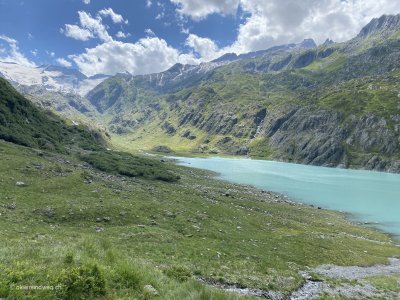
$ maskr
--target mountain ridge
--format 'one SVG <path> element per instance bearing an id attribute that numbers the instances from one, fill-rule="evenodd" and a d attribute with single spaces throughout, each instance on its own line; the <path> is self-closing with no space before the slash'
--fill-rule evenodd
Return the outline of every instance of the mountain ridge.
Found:
<path id="1" fill-rule="evenodd" d="M 84 96 L 97 85 L 110 76 L 101 74 L 89 77 L 77 70 L 60 66 L 44 65 L 36 67 L 26 66 L 10 62 L 0 61 L 0 77 L 3 77 L 17 87 L 21 85 L 24 86 L 41 86 L 49 91 L 64 93 L 74 93 L 80 96 Z"/>
<path id="2" fill-rule="evenodd" d="M 396 14 L 398 15 L 382 15 L 381 17 L 372 19 L 366 26 L 364 26 L 358 35 L 360 37 L 366 37 L 372 34 L 374 34 L 380 31 L 387 31 L 398 30 L 400 27 L 400 14 Z"/>

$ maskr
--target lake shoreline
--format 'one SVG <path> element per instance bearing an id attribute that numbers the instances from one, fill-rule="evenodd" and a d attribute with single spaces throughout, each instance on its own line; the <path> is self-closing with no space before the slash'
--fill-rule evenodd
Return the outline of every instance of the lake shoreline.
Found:
<path id="1" fill-rule="evenodd" d="M 215 179 L 222 180 L 232 183 L 247 185 L 262 191 L 268 190 L 269 192 L 279 196 L 284 201 L 288 203 L 292 203 L 309 206 L 307 207 L 329 210 L 344 215 L 346 219 L 353 223 L 355 225 L 362 226 L 385 234 L 392 239 L 400 242 L 400 234 L 388 231 L 383 228 L 384 224 L 378 221 L 372 221 L 364 220 L 360 214 L 330 207 L 326 207 L 321 204 L 317 205 L 303 199 L 299 199 L 283 192 L 277 192 L 267 188 L 258 186 L 256 184 L 242 183 L 235 180 L 230 180 L 225 177 L 223 173 L 205 168 L 198 167 L 187 161 L 184 161 L 187 157 L 165 156 L 166 158 L 175 160 L 177 164 L 194 168 L 198 168 L 209 171 Z M 258 160 L 254 160 L 250 158 L 246 158 L 242 159 L 237 157 L 232 158 L 227 158 L 237 161 L 280 163 L 275 161 Z M 369 172 L 372 174 L 392 174 L 389 173 L 367 170 L 339 169 L 354 172 Z M 337 168 L 310 166 L 292 163 L 289 164 L 299 166 L 305 166 L 313 168 L 324 168 L 328 170 L 337 169 Z M 217 155 L 216 157 L 207 157 L 197 158 L 189 157 L 191 159 L 228 159 Z"/>
<path id="2" fill-rule="evenodd" d="M 195 158 L 205 158 L 203 159 L 212 158 L 223 158 L 243 160 L 273 162 L 291 164 L 296 165 L 334 169 L 350 170 L 381 173 L 392 174 L 396 174 L 400 175 L 400 172 L 393 172 L 381 170 L 369 169 L 363 168 L 362 165 L 353 165 L 349 166 L 339 165 L 335 166 L 321 165 L 305 164 L 298 162 L 280 159 L 269 159 L 261 157 L 255 156 L 233 154 L 223 153 L 212 154 L 208 153 L 184 152 L 174 152 L 176 151 L 166 153 L 162 152 L 152 151 L 146 151 L 145 154 L 155 155 L 169 157 Z"/>

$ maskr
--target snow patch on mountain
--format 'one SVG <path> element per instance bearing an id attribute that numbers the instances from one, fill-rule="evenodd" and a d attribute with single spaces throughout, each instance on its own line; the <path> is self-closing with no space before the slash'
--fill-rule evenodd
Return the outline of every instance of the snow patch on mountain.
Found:
<path id="1" fill-rule="evenodd" d="M 0 61 L 0 76 L 11 82 L 15 86 L 21 85 L 28 86 L 41 86 L 50 91 L 65 93 L 75 93 L 81 96 L 84 96 L 96 86 L 109 77 L 106 75 L 97 75 L 92 77 L 88 77 L 76 70 L 55 66 L 46 66 L 32 67 L 21 65 L 16 63 Z"/>

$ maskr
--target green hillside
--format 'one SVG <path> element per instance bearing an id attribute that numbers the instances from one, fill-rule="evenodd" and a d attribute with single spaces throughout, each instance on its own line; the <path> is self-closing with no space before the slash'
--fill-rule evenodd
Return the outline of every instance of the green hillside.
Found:
<path id="1" fill-rule="evenodd" d="M 169 162 L 152 159 L 153 164 L 158 163 L 181 178 L 177 181 L 155 180 L 147 176 L 129 177 L 85 164 L 74 156 L 54 154 L 40 155 L 36 150 L 0 141 L 0 232 L 2 239 L 0 250 L 0 294 L 3 299 L 258 299 L 250 295 L 244 296 L 223 290 L 237 287 L 285 299 L 307 281 L 300 273 L 322 264 L 353 265 L 368 265 L 386 262 L 388 257 L 400 257 L 400 250 L 388 236 L 377 231 L 352 224 L 341 214 L 289 202 L 281 196 L 215 180 L 206 172 L 176 166 Z M 354 280 L 350 282 L 312 274 L 313 278 L 343 289 L 360 288 L 373 282 L 377 294 L 390 298 L 398 289 L 385 289 L 400 275 L 394 274 L 377 278 Z M 54 289 L 30 290 L 24 286 L 50 286 Z"/>
<path id="2" fill-rule="evenodd" d="M 28 100 L 20 94 L 4 79 L 0 77 L 0 139 L 21 145 L 36 148 L 52 151 L 65 152 L 75 146 L 87 149 L 98 149 L 102 148 L 102 139 L 101 135 L 82 126 L 71 126 L 57 116 L 37 108 Z"/>
<path id="3" fill-rule="evenodd" d="M 179 179 L 170 172 L 165 169 L 160 162 L 143 157 L 133 156 L 131 154 L 108 151 L 105 149 L 106 143 L 101 133 L 90 129 L 82 125 L 76 126 L 69 125 L 59 117 L 36 107 L 29 101 L 20 94 L 4 79 L 0 78 L 0 139 L 9 142 L 28 147 L 38 149 L 45 150 L 51 153 L 70 154 L 98 169 L 110 173 L 123 175 L 129 177 L 142 177 L 167 181 L 175 181 Z"/>

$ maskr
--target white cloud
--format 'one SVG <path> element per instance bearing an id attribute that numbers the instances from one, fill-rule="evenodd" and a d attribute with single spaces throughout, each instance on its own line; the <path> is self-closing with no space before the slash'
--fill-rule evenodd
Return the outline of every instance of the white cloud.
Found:
<path id="1" fill-rule="evenodd" d="M 265 49 L 275 45 L 301 41 L 305 38 L 314 38 L 318 43 L 322 43 L 327 37 L 337 41 L 345 41 L 355 36 L 360 30 L 365 25 L 373 18 L 386 14 L 400 13 L 400 2 L 389 0 L 306 0 L 298 1 L 286 0 L 169 0 L 176 5 L 178 13 L 188 16 L 195 20 L 205 19 L 209 14 L 218 13 L 224 15 L 235 13 L 240 5 L 247 16 L 239 27 L 236 41 L 228 47 L 219 50 L 219 52 L 232 52 L 241 53 Z"/>
<path id="2" fill-rule="evenodd" d="M 55 57 L 55 53 L 53 52 L 51 52 L 47 50 L 45 51 L 47 55 L 51 57 Z"/>
<path id="3" fill-rule="evenodd" d="M 130 33 L 127 33 L 127 34 L 121 31 L 118 31 L 116 35 L 114 35 L 118 38 L 126 38 L 132 35 Z"/>
<path id="4" fill-rule="evenodd" d="M 109 16 L 112 20 L 115 24 L 120 23 L 128 24 L 128 20 L 124 20 L 124 19 L 122 16 L 122 15 L 115 13 L 112 8 L 108 8 L 99 11 L 99 15 L 105 17 Z"/>
<path id="5" fill-rule="evenodd" d="M 18 42 L 14 39 L 4 35 L 0 35 L 0 40 L 2 40 L 10 45 L 16 45 Z"/>
<path id="6" fill-rule="evenodd" d="M 149 8 L 152 6 L 152 1 L 150 0 L 146 0 L 146 7 Z"/>
<path id="7" fill-rule="evenodd" d="M 83 0 L 83 3 L 86 4 L 90 4 L 91 0 Z"/>
<path id="8" fill-rule="evenodd" d="M 162 12 L 160 14 L 159 12 L 155 18 L 156 20 L 160 20 L 160 19 L 164 18 L 165 14 L 166 13 Z"/>
<path id="9" fill-rule="evenodd" d="M 20 51 L 18 46 L 18 42 L 16 40 L 4 35 L 0 35 L 0 41 L 2 41 L 6 43 L 6 48 L 2 48 L 0 43 L 0 60 L 4 61 L 13 62 L 23 65 L 27 66 L 36 67 L 35 63 L 32 62 L 27 59 Z"/>
<path id="10" fill-rule="evenodd" d="M 103 23 L 100 15 L 113 17 L 109 10 L 102 10 L 96 17 L 92 17 L 89 13 L 83 11 L 79 11 L 79 22 L 80 26 L 76 25 L 66 24 L 62 32 L 66 35 L 77 39 L 86 40 L 90 38 L 98 38 L 103 42 L 93 48 L 86 48 L 84 53 L 67 56 L 68 58 L 76 64 L 80 71 L 89 76 L 100 73 L 113 75 L 119 72 L 129 72 L 133 74 L 145 74 L 162 71 L 170 67 L 177 62 L 194 64 L 199 62 L 192 53 L 183 54 L 178 50 L 168 45 L 165 40 L 157 38 L 151 29 L 145 30 L 147 37 L 141 39 L 135 43 L 127 43 L 115 40 L 108 34 L 106 27 Z M 119 30 L 115 36 L 118 38 L 125 38 L 131 35 Z M 114 18 L 114 21 L 120 23 L 126 21 Z M 157 2 L 158 7 L 163 7 L 163 4 Z M 57 60 L 60 64 L 64 61 Z"/>
<path id="11" fill-rule="evenodd" d="M 90 30 L 82 28 L 76 25 L 66 24 L 64 29 L 61 28 L 60 31 L 62 33 L 66 36 L 77 40 L 86 41 L 94 37 L 94 36 Z"/>
<path id="12" fill-rule="evenodd" d="M 400 12 L 400 2 L 388 0 L 354 0 L 350 1 L 332 0 L 305 0 L 301 1 L 281 0 L 270 1 L 256 0 L 241 0 L 243 9 L 251 13 L 251 17 L 239 29 L 238 38 L 234 46 L 238 51 L 242 52 L 252 50 L 259 50 L 273 45 L 291 42 L 297 42 L 305 38 L 313 38 L 319 43 L 323 42 L 328 37 L 336 41 L 344 41 L 353 37 L 374 17 L 378 17 L 386 13 Z"/>
<path id="13" fill-rule="evenodd" d="M 60 58 L 56 59 L 56 62 L 65 67 L 71 67 L 72 65 L 72 63 L 63 58 Z"/>
<path id="14" fill-rule="evenodd" d="M 110 35 L 108 33 L 105 26 L 102 24 L 102 20 L 100 16 L 93 18 L 90 14 L 83 11 L 79 11 L 78 13 L 81 26 L 86 29 L 92 32 L 92 34 L 96 36 L 103 41 L 111 41 L 112 39 Z"/>
<path id="15" fill-rule="evenodd" d="M 146 30 L 144 31 L 147 36 L 151 36 L 152 37 L 156 36 L 154 32 L 150 28 L 146 28 L 148 29 L 144 29 Z"/>
<path id="16" fill-rule="evenodd" d="M 38 51 L 39 50 L 35 49 L 30 51 L 33 56 L 37 56 L 38 52 Z"/>
<path id="17" fill-rule="evenodd" d="M 188 38 L 186 40 L 186 45 L 194 49 L 195 52 L 200 56 L 201 60 L 208 61 L 212 60 L 218 57 L 223 54 L 219 49 L 215 42 L 210 39 L 200 37 L 194 34 L 189 34 Z"/>
<path id="18" fill-rule="evenodd" d="M 65 30 L 63 29 L 59 30 L 67 36 L 79 40 L 86 41 L 92 38 L 96 37 L 103 41 L 111 41 L 112 37 L 109 35 L 105 26 L 102 22 L 101 16 L 92 17 L 91 14 L 84 11 L 78 11 L 80 26 L 77 25 L 65 24 Z"/>
<path id="19" fill-rule="evenodd" d="M 185 63 L 197 63 L 198 61 L 190 54 L 182 54 L 176 49 L 168 45 L 165 40 L 154 37 L 141 38 L 137 43 L 125 43 L 118 41 L 109 41 L 90 49 L 86 49 L 85 53 L 68 57 L 75 62 L 81 72 L 89 76 L 102 73 L 105 74 L 115 74 L 119 72 L 127 71 L 132 74 L 146 74 L 163 71 L 178 62 Z"/>
<path id="20" fill-rule="evenodd" d="M 237 10 L 240 0 L 199 0 L 201 1 L 193 0 L 169 0 L 173 3 L 179 6 L 178 12 L 184 15 L 188 15 L 195 20 L 199 20 L 203 19 L 209 15 L 214 13 L 218 13 L 224 15 L 235 14 Z"/>

